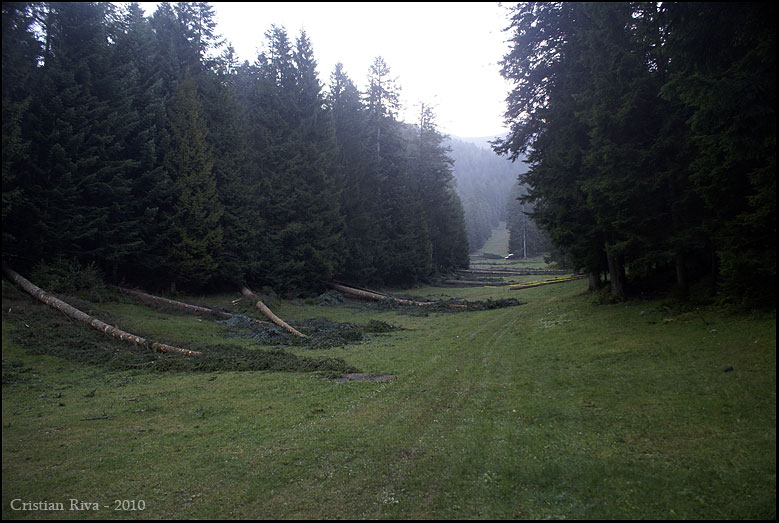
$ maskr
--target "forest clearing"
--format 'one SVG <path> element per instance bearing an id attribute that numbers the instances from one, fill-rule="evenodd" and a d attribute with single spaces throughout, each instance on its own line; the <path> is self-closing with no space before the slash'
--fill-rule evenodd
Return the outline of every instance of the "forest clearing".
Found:
<path id="1" fill-rule="evenodd" d="M 70 518 L 499 518 L 765 518 L 775 514 L 775 316 L 686 306 L 659 298 L 598 305 L 582 279 L 515 292 L 508 287 L 421 287 L 392 294 L 423 302 L 457 299 L 476 303 L 521 297 L 521 304 L 484 310 L 442 310 L 364 300 L 266 300 L 276 315 L 313 339 L 303 339 L 284 329 L 148 302 L 119 291 L 100 303 L 73 296 L 79 307 L 133 332 L 184 348 L 229 352 L 235 367 L 189 366 L 200 357 L 149 353 L 152 359 L 134 359 L 127 354 L 138 350 L 73 321 L 3 280 L 3 519 Z M 239 293 L 182 297 L 182 301 L 253 317 L 260 312 Z M 243 353 L 273 354 L 271 370 L 252 370 Z M 65 503 L 65 510 L 18 510 L 21 502 Z M 98 504 L 101 510 L 69 510 L 69 499 Z M 331 343 L 311 341 L 329 328 Z"/>
<path id="2" fill-rule="evenodd" d="M 319 4 L 227 3 L 4 2 L 3 17 L 2 441 L 3 445 L 3 519 L 776 519 L 776 17 L 774 4 L 655 2 L 396 3 Z"/>

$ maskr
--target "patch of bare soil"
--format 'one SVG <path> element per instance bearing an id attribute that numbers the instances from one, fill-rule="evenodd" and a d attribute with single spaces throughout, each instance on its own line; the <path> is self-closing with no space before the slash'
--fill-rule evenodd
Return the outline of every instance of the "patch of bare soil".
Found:
<path id="1" fill-rule="evenodd" d="M 331 378 L 322 378 L 327 381 L 346 382 L 355 381 L 362 382 L 366 381 L 383 382 L 389 381 L 397 376 L 396 375 L 388 374 L 387 375 L 367 373 L 347 373 L 349 374 L 344 374 L 339 377 Z"/>

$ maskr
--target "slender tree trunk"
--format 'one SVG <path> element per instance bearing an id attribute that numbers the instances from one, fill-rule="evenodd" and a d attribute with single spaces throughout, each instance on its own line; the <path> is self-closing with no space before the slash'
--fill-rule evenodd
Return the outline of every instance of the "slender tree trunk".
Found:
<path id="1" fill-rule="evenodd" d="M 340 292 L 372 300 L 379 301 L 386 299 L 391 299 L 388 295 L 365 290 L 357 289 L 334 283 L 331 283 L 330 286 L 334 289 Z"/>
<path id="2" fill-rule="evenodd" d="M 719 282 L 719 260 L 715 246 L 711 242 L 710 244 L 711 273 L 712 275 L 711 281 L 710 290 L 712 296 L 716 296 L 718 292 Z"/>
<path id="3" fill-rule="evenodd" d="M 156 352 L 170 352 L 189 356 L 202 354 L 198 352 L 180 348 L 148 340 L 121 330 L 87 314 L 59 299 L 47 293 L 3 264 L 3 270 L 8 278 L 38 300 L 62 312 L 72 318 L 83 322 L 119 340 L 152 349 Z"/>
<path id="4" fill-rule="evenodd" d="M 676 257 L 675 263 L 676 267 L 676 274 L 677 284 L 682 295 L 686 299 L 689 295 L 689 285 L 688 274 L 684 255 L 680 253 Z"/>
<path id="5" fill-rule="evenodd" d="M 625 295 L 625 280 L 624 263 L 621 256 L 615 255 L 607 255 L 607 259 L 609 271 L 611 288 L 612 294 L 620 300 L 624 299 Z"/>
<path id="6" fill-rule="evenodd" d="M 670 201 L 671 222 L 674 231 L 680 231 L 683 227 L 683 221 L 678 210 L 678 208 L 675 204 L 678 200 L 678 190 L 676 181 L 673 176 L 670 176 L 668 181 Z M 675 264 L 677 284 L 682 295 L 686 299 L 689 295 L 689 288 L 688 277 L 685 260 L 685 256 L 682 252 L 678 252 L 675 257 Z"/>

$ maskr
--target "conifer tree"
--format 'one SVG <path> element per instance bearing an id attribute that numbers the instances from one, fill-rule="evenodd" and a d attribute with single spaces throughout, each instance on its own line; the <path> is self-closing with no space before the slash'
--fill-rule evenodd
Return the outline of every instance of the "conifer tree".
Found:
<path id="1" fill-rule="evenodd" d="M 431 259 L 433 267 L 437 270 L 467 267 L 468 263 L 468 251 L 462 207 L 454 186 L 454 178 L 452 172 L 453 161 L 447 154 L 452 150 L 444 145 L 445 136 L 438 131 L 435 122 L 435 114 L 431 107 L 422 103 L 420 110 L 420 116 L 418 128 L 417 155 L 413 175 L 418 180 L 420 192 L 425 201 L 424 209 L 431 245 Z"/>
<path id="2" fill-rule="evenodd" d="M 330 279 L 339 268 L 344 254 L 343 227 L 333 169 L 333 157 L 335 146 L 331 116 L 325 105 L 311 45 L 305 33 L 301 34 L 293 48 L 283 28 L 273 26 L 266 34 L 268 49 L 259 57 L 252 104 L 258 117 L 253 123 L 259 172 L 263 219 L 268 231 L 265 261 L 262 271 L 266 282 L 275 286 L 301 290 L 321 288 L 322 282 Z"/>
<path id="3" fill-rule="evenodd" d="M 376 261 L 379 277 L 393 284 L 412 283 L 429 274 L 432 268 L 428 226 L 422 204 L 418 185 L 411 175 L 411 142 L 404 134 L 412 136 L 396 118 L 399 108 L 399 92 L 390 69 L 381 57 L 377 57 L 369 70 L 368 91 L 364 94 L 367 112 L 367 128 L 372 150 L 368 167 L 376 180 L 376 194 L 379 204 L 375 210 L 379 233 L 377 240 L 378 254 Z"/>
<path id="4" fill-rule="evenodd" d="M 506 119 L 511 125 L 510 135 L 496 143 L 495 150 L 515 160 L 525 153 L 530 169 L 520 176 L 520 181 L 528 186 L 528 192 L 521 200 L 534 205 L 533 217 L 538 224 L 545 229 L 553 243 L 567 256 L 575 269 L 588 272 L 593 283 L 599 281 L 598 274 L 606 268 L 606 235 L 588 201 L 586 186 L 590 174 L 584 163 L 590 140 L 589 127 L 578 117 L 584 109 L 580 96 L 587 87 L 590 78 L 582 62 L 583 43 L 577 30 L 576 21 L 587 18 L 580 12 L 586 7 L 581 4 L 532 3 L 519 5 L 515 8 L 511 23 L 513 31 L 513 46 L 502 62 L 502 74 L 518 85 L 507 97 Z M 616 275 L 621 278 L 621 265 L 613 264 Z M 620 293 L 624 290 L 619 287 L 615 292 Z"/>
<path id="5" fill-rule="evenodd" d="M 207 284 L 218 268 L 223 234 L 220 222 L 224 208 L 218 199 L 211 152 L 207 139 L 207 131 L 194 80 L 187 78 L 181 82 L 169 108 L 169 120 L 171 143 L 165 158 L 165 166 L 174 183 L 175 193 L 173 206 L 174 238 L 168 252 L 168 258 L 173 268 L 172 283 L 180 282 L 190 288 L 199 288 Z"/>
<path id="6" fill-rule="evenodd" d="M 685 229 L 705 238 L 713 253 L 715 292 L 754 303 L 771 303 L 775 300 L 776 276 L 776 7 L 772 4 L 674 4 L 663 4 L 662 13 L 666 22 L 663 35 L 668 63 L 668 80 L 662 90 L 663 99 L 670 102 L 677 101 L 689 126 L 685 130 L 688 134 L 689 187 L 702 202 L 702 219 L 698 228 L 688 225 Z"/>
<path id="7" fill-rule="evenodd" d="M 257 260 L 263 255 L 259 250 L 261 235 L 265 233 L 259 219 L 254 199 L 257 182 L 251 175 L 247 123 L 237 90 L 238 80 L 237 73 L 230 73 L 229 68 L 210 72 L 201 81 L 204 101 L 203 108 L 209 132 L 209 143 L 212 150 L 215 178 L 219 199 L 224 208 L 221 222 L 223 241 L 217 280 L 223 284 L 228 283 L 235 287 L 244 284 L 257 273 Z"/>
<path id="8" fill-rule="evenodd" d="M 337 63 L 330 77 L 328 100 L 333 117 L 336 153 L 334 161 L 335 171 L 338 176 L 336 183 L 340 190 L 340 206 L 345 226 L 345 258 L 339 277 L 354 283 L 366 284 L 376 279 L 378 225 L 374 217 L 379 204 L 377 200 L 377 179 L 369 168 L 371 148 L 368 144 L 366 112 L 361 102 L 359 91 L 343 69 L 343 64 Z"/>
<path id="9" fill-rule="evenodd" d="M 207 2 L 179 2 L 173 7 L 183 35 L 189 43 L 188 49 L 192 62 L 209 70 L 215 63 L 215 55 L 218 55 L 218 50 L 224 43 L 222 37 L 216 33 L 216 14 L 213 7 Z"/>
<path id="10" fill-rule="evenodd" d="M 121 135 L 129 131 L 122 114 L 122 99 L 117 97 L 117 78 L 111 71 L 108 18 L 113 16 L 111 4 L 61 3 L 47 5 L 42 14 L 47 31 L 43 66 L 36 71 L 36 89 L 23 130 L 31 143 L 24 185 L 29 196 L 24 202 L 24 214 L 37 219 L 23 230 L 27 254 L 34 258 L 47 259 L 60 256 L 84 262 L 97 261 L 105 268 L 115 273 L 119 265 L 139 244 L 129 202 L 130 184 L 126 173 L 130 163 L 121 153 Z"/>
<path id="11" fill-rule="evenodd" d="M 30 141 L 23 136 L 22 129 L 23 116 L 30 106 L 32 87 L 38 59 L 42 50 L 40 43 L 35 38 L 31 29 L 35 20 L 36 8 L 28 4 L 7 2 L 2 4 L 2 210 L 4 255 L 11 250 L 15 256 L 19 255 L 18 248 L 23 247 L 16 243 L 16 236 L 24 235 L 25 221 L 16 216 L 16 206 L 23 203 L 27 196 L 23 188 L 25 182 L 21 170 L 24 163 L 29 160 Z"/>
<path id="12" fill-rule="evenodd" d="M 130 253 L 125 262 L 123 277 L 150 286 L 164 283 L 170 271 L 165 254 L 172 241 L 172 216 L 168 210 L 172 207 L 173 184 L 163 165 L 164 155 L 168 144 L 166 98 L 156 38 L 150 23 L 138 4 L 129 4 L 121 20 L 123 31 L 117 36 L 112 55 L 112 69 L 118 78 L 117 92 L 124 100 L 123 118 L 130 129 L 122 136 L 122 156 L 131 160 L 127 173 L 132 185 L 130 202 L 136 222 L 137 233 L 142 243 Z"/>

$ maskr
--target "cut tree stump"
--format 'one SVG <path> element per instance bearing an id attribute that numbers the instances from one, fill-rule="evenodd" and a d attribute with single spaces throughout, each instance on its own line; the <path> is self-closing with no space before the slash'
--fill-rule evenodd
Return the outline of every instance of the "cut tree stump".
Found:
<path id="1" fill-rule="evenodd" d="M 252 298 L 255 302 L 255 306 L 259 309 L 275 324 L 283 328 L 298 337 L 307 338 L 307 336 L 289 325 L 276 315 L 260 300 L 258 296 L 247 287 L 242 287 L 242 294 L 247 297 Z"/>
<path id="2" fill-rule="evenodd" d="M 29 294 L 38 300 L 62 312 L 72 318 L 85 323 L 107 334 L 124 342 L 144 347 L 159 352 L 182 354 L 187 356 L 200 355 L 200 352 L 180 348 L 152 341 L 121 330 L 85 313 L 61 300 L 49 294 L 21 276 L 3 263 L 3 271 L 10 280 L 18 285 Z"/>

